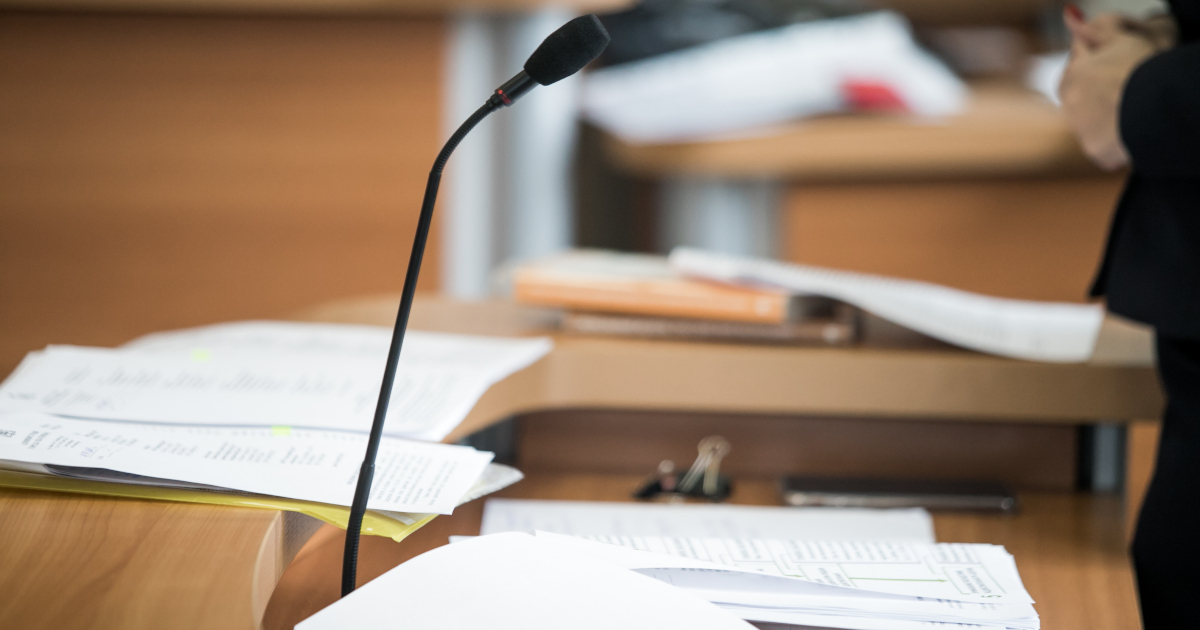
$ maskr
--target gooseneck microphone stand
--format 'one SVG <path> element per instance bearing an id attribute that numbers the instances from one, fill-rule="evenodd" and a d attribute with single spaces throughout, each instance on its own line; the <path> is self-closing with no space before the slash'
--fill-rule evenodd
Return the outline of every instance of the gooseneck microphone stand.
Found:
<path id="1" fill-rule="evenodd" d="M 451 154 L 467 134 L 489 114 L 509 104 L 511 100 L 503 98 L 499 90 L 488 101 L 468 118 L 445 143 L 435 161 L 428 178 L 405 278 L 398 312 L 389 349 L 380 392 L 368 440 L 366 453 L 358 478 L 347 527 L 344 551 L 341 596 L 345 596 L 355 590 L 358 549 L 360 540 L 360 532 L 372 484 L 375 462 L 381 441 L 384 424 L 428 236 L 442 173 Z"/>
<path id="2" fill-rule="evenodd" d="M 384 374 L 363 463 L 360 470 L 348 520 L 344 551 L 341 594 L 343 598 L 355 590 L 358 551 L 362 524 L 366 510 L 389 403 L 433 214 L 442 172 L 451 154 L 463 139 L 477 124 L 494 111 L 510 105 L 537 85 L 549 85 L 577 72 L 597 57 L 609 43 L 608 33 L 595 15 L 587 15 L 573 19 L 548 36 L 514 77 L 495 90 L 491 97 L 454 132 L 439 152 L 429 175 L 388 354 Z"/>

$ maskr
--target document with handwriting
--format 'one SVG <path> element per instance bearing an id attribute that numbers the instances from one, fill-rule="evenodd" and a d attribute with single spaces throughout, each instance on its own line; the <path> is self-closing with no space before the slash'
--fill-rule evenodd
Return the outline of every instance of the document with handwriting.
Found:
<path id="1" fill-rule="evenodd" d="M 215 427 L 181 426 L 71 419 L 29 411 L 0 413 L 0 460 L 46 465 L 103 469 L 232 490 L 347 506 L 351 503 L 365 448 L 366 435 L 358 433 L 285 428 Z M 368 508 L 396 512 L 449 514 L 475 484 L 494 455 L 473 448 L 384 437 L 381 445 Z"/>

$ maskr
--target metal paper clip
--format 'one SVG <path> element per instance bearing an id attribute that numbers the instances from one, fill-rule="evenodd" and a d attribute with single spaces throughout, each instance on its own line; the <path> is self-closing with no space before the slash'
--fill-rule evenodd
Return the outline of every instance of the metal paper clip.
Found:
<path id="1" fill-rule="evenodd" d="M 670 459 L 661 462 L 655 475 L 650 479 L 635 493 L 635 497 L 646 499 L 653 498 L 681 500 L 685 497 L 697 497 L 717 501 L 727 498 L 731 490 L 731 482 L 728 476 L 720 474 L 720 463 L 730 450 L 730 443 L 721 436 L 708 436 L 698 443 L 698 456 L 687 472 L 682 475 L 675 473 L 674 464 Z"/>

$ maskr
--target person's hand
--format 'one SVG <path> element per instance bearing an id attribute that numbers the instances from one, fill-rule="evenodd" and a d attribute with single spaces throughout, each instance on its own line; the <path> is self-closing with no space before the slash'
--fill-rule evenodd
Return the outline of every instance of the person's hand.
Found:
<path id="1" fill-rule="evenodd" d="M 1067 11 L 1063 16 L 1072 35 L 1071 56 L 1063 76 L 1059 91 L 1063 111 L 1071 128 L 1079 139 L 1086 154 L 1103 169 L 1112 170 L 1128 165 L 1129 156 L 1119 136 L 1118 113 L 1125 84 L 1134 69 L 1150 56 L 1172 44 L 1174 37 L 1171 22 L 1140 22 L 1112 14 L 1104 14 L 1086 22 Z"/>

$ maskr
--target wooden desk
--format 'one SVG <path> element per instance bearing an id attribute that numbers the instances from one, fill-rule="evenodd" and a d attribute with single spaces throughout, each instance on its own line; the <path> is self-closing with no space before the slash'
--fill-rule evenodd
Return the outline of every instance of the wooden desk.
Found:
<path id="1" fill-rule="evenodd" d="M 450 440 L 521 412 L 555 408 L 636 408 L 787 413 L 881 414 L 981 421 L 1060 422 L 1073 419 L 1154 417 L 1162 401 L 1150 367 L 1136 360 L 1114 360 L 1106 364 L 1050 365 L 990 357 L 943 347 L 852 349 L 787 348 L 561 337 L 549 357 L 491 388 Z M 268 621 L 319 608 L 331 601 L 321 588 L 289 587 L 286 603 L 270 607 L 266 603 L 282 568 L 310 529 L 303 520 L 273 512 L 0 490 L 0 593 L 0 627 L 256 628 L 269 607 Z M 944 540 L 980 540 L 1011 545 L 1051 628 L 1128 628 L 1136 617 L 1128 565 L 1122 550 L 1120 498 L 1028 497 L 1026 514 L 1013 520 L 950 516 L 937 521 Z M 413 313 L 414 328 L 490 334 L 547 333 L 547 313 L 502 305 L 420 300 Z M 514 488 L 512 496 L 623 499 L 639 478 L 538 475 Z M 477 527 L 478 504 L 420 533 L 413 544 L 390 550 L 390 541 L 372 536 L 364 541 L 363 579 L 379 574 L 412 553 L 443 542 L 447 529 Z M 304 319 L 391 324 L 396 300 L 385 297 L 340 303 L 305 313 Z M 326 530 L 292 563 L 298 576 L 319 559 L 332 531 Z M 774 492 L 766 482 L 739 487 L 738 502 L 774 503 Z M 334 589 L 337 571 L 327 574 Z M 325 578 L 325 568 L 308 574 Z"/>
<path id="2" fill-rule="evenodd" d="M 602 144 L 613 167 L 641 180 L 661 181 L 659 248 L 680 244 L 774 256 L 794 262 L 915 279 L 1003 297 L 1082 302 L 1097 265 L 1124 176 L 1100 173 L 1083 155 L 1060 110 L 1040 95 L 1014 82 L 974 82 L 967 109 L 960 115 L 933 122 L 893 116 L 836 116 L 798 121 L 768 135 L 733 140 L 638 145 L 607 137 Z M 739 220 L 750 226 L 746 242 L 724 242 L 719 225 Z M 690 226 L 678 235 L 673 230 L 677 224 Z M 696 242 L 700 233 L 716 241 Z"/>
<path id="3" fill-rule="evenodd" d="M 293 556 L 317 528 L 319 522 L 301 515 L 265 510 L 98 497 L 0 488 L 0 603 L 0 627 L 27 630 L 75 628 L 209 628 L 250 629 L 258 627 L 277 580 Z"/>
<path id="4" fill-rule="evenodd" d="M 1020 572 L 1046 630 L 1132 630 L 1140 627 L 1133 578 L 1122 537 L 1121 506 L 1119 498 L 1070 494 L 1022 494 L 1023 510 L 1015 517 L 958 514 L 934 515 L 938 541 L 1003 544 L 1016 558 Z M 337 599 L 343 532 L 329 526 L 320 531 L 286 571 L 267 610 L 264 627 L 270 630 L 286 629 Z M 360 580 L 370 580 L 403 561 L 447 542 L 447 535 L 477 535 L 482 511 L 482 501 L 461 507 L 453 516 L 437 519 L 402 544 L 370 536 L 364 540 L 363 558 L 370 564 L 360 571 Z M 525 498 L 624 501 L 643 480 L 641 476 L 567 475 L 531 476 L 498 496 Z M 741 504 L 778 505 L 774 480 L 740 480 L 730 501 Z"/>
<path id="5" fill-rule="evenodd" d="M 554 350 L 539 363 L 492 387 L 448 440 L 454 440 L 518 413 L 559 408 L 666 409 L 681 411 L 835 415 L 966 420 L 985 422 L 1065 422 L 1158 417 L 1163 399 L 1149 357 L 1136 348 L 1118 351 L 1115 330 L 1113 339 L 1098 344 L 1104 360 L 1086 364 L 1055 364 L 1007 359 L 939 345 L 832 348 L 723 344 L 588 337 L 557 336 Z M 553 313 L 504 303 L 467 303 L 428 298 L 415 303 L 411 321 L 416 329 L 482 334 L 523 335 L 552 334 Z M 398 298 L 384 296 L 329 304 L 303 313 L 301 319 L 391 326 Z"/>
<path id="6" fill-rule="evenodd" d="M 1057 107 L 1038 94 L 1012 83 L 987 82 L 974 85 L 965 112 L 945 120 L 924 121 L 892 116 L 836 116 L 799 121 L 782 127 L 777 133 L 745 139 L 663 144 L 632 144 L 609 137 L 606 148 L 617 166 L 644 175 L 700 175 L 724 177 L 784 177 L 801 181 L 864 180 L 883 178 L 942 178 L 972 175 L 1010 175 L 1059 173 L 1095 174 Z"/>

